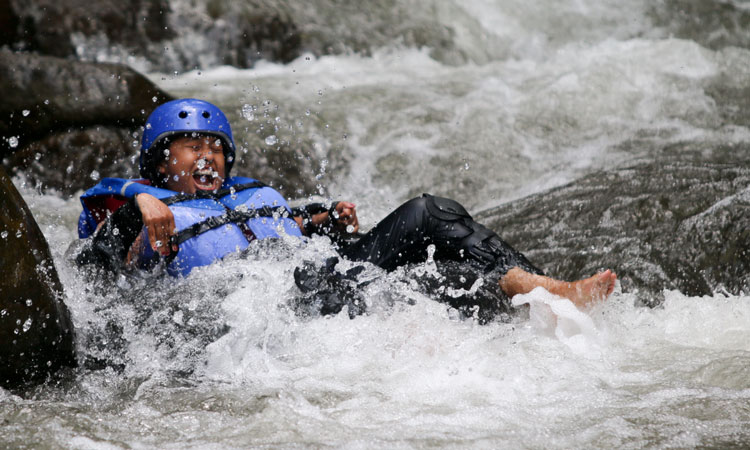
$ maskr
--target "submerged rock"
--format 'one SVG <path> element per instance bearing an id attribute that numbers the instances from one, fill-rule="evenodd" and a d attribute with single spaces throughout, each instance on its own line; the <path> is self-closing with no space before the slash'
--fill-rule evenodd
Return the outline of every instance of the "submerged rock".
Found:
<path id="1" fill-rule="evenodd" d="M 0 343 L 0 386 L 7 388 L 42 380 L 63 367 L 72 367 L 76 365 L 73 325 L 68 311 L 63 301 L 63 291 L 45 239 L 22 198 L 4 171 L 0 167 L 0 209 L 3 213 L 0 222 Z"/>
<path id="2" fill-rule="evenodd" d="M 493 229 L 552 276 L 564 279 L 577 279 L 609 267 L 618 273 L 624 290 L 641 292 L 641 298 L 651 304 L 664 289 L 677 289 L 687 295 L 696 296 L 725 291 L 734 294 L 750 290 L 750 231 L 746 230 L 750 219 L 750 169 L 745 165 L 698 162 L 651 161 L 624 168 L 594 174 L 564 186 L 477 214 L 475 218 Z"/>

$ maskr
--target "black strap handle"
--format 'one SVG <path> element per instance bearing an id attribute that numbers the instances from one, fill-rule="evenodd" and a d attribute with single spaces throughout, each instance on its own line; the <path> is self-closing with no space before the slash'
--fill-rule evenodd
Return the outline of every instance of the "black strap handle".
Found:
<path id="1" fill-rule="evenodd" d="M 205 220 L 194 224 L 180 231 L 173 236 L 170 243 L 180 245 L 189 239 L 206 232 L 231 223 L 243 223 L 250 219 L 264 217 L 283 216 L 283 212 L 287 211 L 285 207 L 281 206 L 273 207 L 265 206 L 261 208 L 245 210 L 227 210 L 224 214 L 216 216 L 209 217 Z"/>

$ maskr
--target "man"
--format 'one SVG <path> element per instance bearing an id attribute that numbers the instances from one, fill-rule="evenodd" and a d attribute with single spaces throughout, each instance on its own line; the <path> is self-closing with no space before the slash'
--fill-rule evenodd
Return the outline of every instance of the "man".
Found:
<path id="1" fill-rule="evenodd" d="M 304 237 L 317 233 L 352 237 L 359 229 L 355 205 L 349 202 L 336 202 L 329 209 L 318 204 L 292 209 L 278 192 L 256 180 L 229 176 L 235 157 L 235 147 L 229 122 L 219 108 L 200 99 L 180 99 L 160 105 L 148 118 L 142 140 L 140 170 L 143 180 L 105 179 L 81 197 L 84 209 L 79 222 L 79 235 L 83 238 L 93 236 L 78 258 L 80 264 L 97 263 L 114 270 L 126 265 L 148 267 L 160 259 L 166 259 L 168 271 L 174 275 L 187 275 L 193 268 L 210 264 L 228 254 L 245 249 L 255 240 L 288 236 Z M 575 282 L 565 282 L 546 277 L 522 255 L 485 227 L 475 222 L 462 206 L 453 200 L 427 195 L 406 202 L 359 239 L 341 240 L 338 250 L 341 256 L 353 261 L 369 262 L 389 271 L 406 264 L 424 262 L 428 246 L 433 245 L 437 259 L 453 261 L 479 270 L 496 282 L 499 289 L 510 297 L 528 292 L 540 286 L 552 293 L 567 298 L 580 307 L 611 295 L 617 276 L 609 270 Z M 304 289 L 306 276 L 298 273 L 295 280 Z"/>

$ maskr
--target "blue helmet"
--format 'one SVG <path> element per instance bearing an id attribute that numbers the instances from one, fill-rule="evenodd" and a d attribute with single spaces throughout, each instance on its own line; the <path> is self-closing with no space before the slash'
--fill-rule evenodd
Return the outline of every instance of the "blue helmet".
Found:
<path id="1" fill-rule="evenodd" d="M 216 106 L 206 101 L 190 98 L 170 101 L 159 106 L 151 113 L 146 122 L 145 129 L 142 137 L 139 169 L 142 177 L 152 180 L 156 178 L 157 170 L 156 166 L 161 156 L 157 154 L 163 149 L 158 145 L 164 138 L 177 134 L 190 133 L 194 132 L 216 136 L 222 140 L 226 160 L 225 169 L 227 177 L 232 167 L 236 152 L 231 130 L 230 124 L 224 113 Z"/>

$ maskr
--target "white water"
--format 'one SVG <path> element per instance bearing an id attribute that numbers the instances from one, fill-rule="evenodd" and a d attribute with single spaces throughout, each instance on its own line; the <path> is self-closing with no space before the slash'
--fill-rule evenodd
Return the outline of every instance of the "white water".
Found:
<path id="1" fill-rule="evenodd" d="M 49 241 L 79 335 L 81 354 L 98 354 L 87 342 L 111 316 L 121 325 L 127 342 L 123 370 L 82 371 L 71 385 L 39 388 L 27 399 L 0 390 L 0 442 L 11 447 L 132 448 L 214 448 L 324 446 L 351 448 L 480 447 L 539 448 L 744 446 L 750 441 L 750 296 L 687 297 L 678 292 L 666 292 L 662 308 L 636 308 L 634 295 L 617 291 L 609 301 L 583 313 L 540 290 L 515 300 L 532 306 L 511 323 L 475 324 L 422 295 L 396 275 L 375 281 L 366 292 L 371 314 L 351 320 L 346 316 L 302 318 L 284 306 L 296 294 L 291 272 L 301 260 L 332 251 L 322 240 L 291 255 L 283 251 L 245 261 L 229 261 L 198 271 L 187 280 L 154 282 L 161 296 L 147 292 L 141 300 L 155 305 L 149 314 L 119 297 L 113 286 L 92 288 L 62 255 L 75 236 L 78 201 L 36 191 L 15 180 Z M 446 65 L 427 50 L 387 46 L 370 55 L 303 57 L 287 65 L 262 63 L 252 70 L 215 68 L 178 75 L 149 75 L 174 95 L 196 95 L 215 101 L 231 113 L 238 140 L 248 142 L 260 123 L 276 122 L 280 139 L 310 138 L 316 142 L 317 158 L 330 161 L 319 173 L 324 195 L 356 201 L 363 224 L 369 227 L 400 202 L 423 191 L 455 197 L 475 211 L 570 181 L 591 171 L 623 165 L 638 157 L 650 158 L 671 144 L 708 145 L 748 141 L 748 128 L 722 121 L 716 101 L 705 92 L 713 83 L 739 87 L 750 82 L 750 52 L 735 47 L 713 52 L 692 41 L 666 38 L 650 27 L 639 3 L 621 6 L 592 2 L 545 3 L 476 1 L 436 10 L 442 21 L 457 26 L 457 42 L 465 49 L 476 48 L 482 34 L 490 37 L 473 62 Z M 190 334 L 191 327 L 203 329 L 226 322 L 231 330 L 206 346 Z M 263 106 L 269 100 L 269 117 L 242 118 L 243 105 Z M 237 172 L 252 176 L 252 162 L 246 162 Z M 168 333 L 175 341 L 173 348 L 162 343 Z"/>
<path id="2" fill-rule="evenodd" d="M 292 141 L 303 134 L 316 140 L 319 159 L 331 158 L 336 166 L 352 161 L 335 173 L 323 173 L 322 182 L 333 197 L 349 196 L 375 215 L 365 217 L 375 221 L 405 199 L 425 192 L 454 197 L 475 211 L 567 182 L 591 171 L 620 165 L 641 156 L 654 157 L 670 144 L 687 142 L 707 146 L 747 141 L 748 128 L 722 123 L 715 100 L 704 93 L 707 86 L 731 74 L 732 84 L 750 82 L 750 52 L 738 48 L 714 53 L 691 42 L 671 39 L 656 41 L 639 40 L 617 41 L 608 39 L 590 46 L 571 45 L 557 51 L 547 60 L 508 60 L 481 65 L 445 66 L 430 58 L 425 50 L 383 51 L 367 58 L 354 56 L 303 57 L 288 65 L 260 64 L 254 71 L 225 68 L 193 72 L 175 78 L 157 75 L 152 77 L 171 93 L 209 97 L 236 115 L 240 137 L 245 122 L 250 133 L 256 132 L 259 123 L 278 127 L 281 138 Z M 263 101 L 271 105 L 268 119 L 254 115 L 252 122 L 244 120 L 239 112 L 245 104 L 262 108 Z M 243 169 L 252 174 L 252 162 Z"/>

